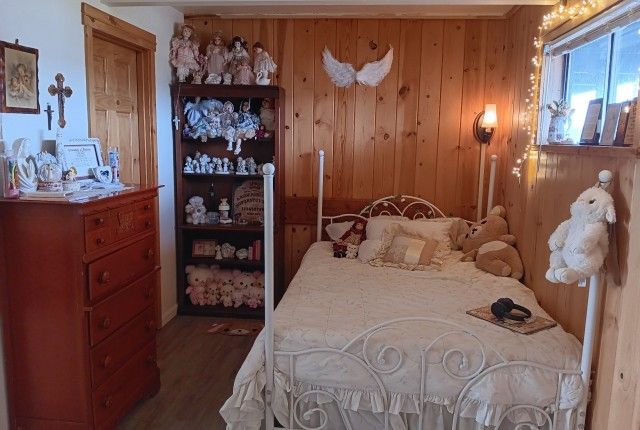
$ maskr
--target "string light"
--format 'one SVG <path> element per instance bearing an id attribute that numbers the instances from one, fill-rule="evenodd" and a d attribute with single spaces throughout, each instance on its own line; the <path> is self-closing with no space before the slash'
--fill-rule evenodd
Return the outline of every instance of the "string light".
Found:
<path id="1" fill-rule="evenodd" d="M 531 61 L 533 68 L 533 72 L 529 75 L 530 86 L 525 101 L 526 105 L 525 110 L 521 115 L 520 119 L 520 123 L 527 134 L 527 143 L 521 156 L 515 160 L 515 164 L 512 170 L 513 175 L 517 177 L 519 182 L 522 175 L 522 169 L 530 155 L 531 149 L 537 146 L 537 132 L 538 118 L 540 110 L 539 104 L 541 72 L 543 49 L 542 34 L 563 22 L 569 21 L 579 17 L 588 16 L 594 13 L 595 9 L 602 0 L 581 0 L 583 1 L 569 7 L 561 4 L 557 6 L 550 12 L 544 15 L 542 19 L 542 23 L 538 26 L 539 35 L 534 37 L 533 44 L 535 50 L 535 54 Z"/>

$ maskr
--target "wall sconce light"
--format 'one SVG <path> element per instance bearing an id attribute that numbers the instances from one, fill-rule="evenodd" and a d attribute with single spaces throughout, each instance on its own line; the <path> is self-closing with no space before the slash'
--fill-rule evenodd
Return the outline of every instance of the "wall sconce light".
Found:
<path id="1" fill-rule="evenodd" d="M 488 144 L 494 134 L 494 130 L 497 126 L 497 111 L 496 104 L 486 104 L 484 111 L 479 113 L 475 118 L 473 126 L 474 136 L 477 141 L 484 144 Z"/>

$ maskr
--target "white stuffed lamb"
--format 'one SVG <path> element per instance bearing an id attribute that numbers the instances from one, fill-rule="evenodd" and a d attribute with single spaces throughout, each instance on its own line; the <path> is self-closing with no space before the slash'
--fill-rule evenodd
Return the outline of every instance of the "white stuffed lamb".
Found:
<path id="1" fill-rule="evenodd" d="M 551 235 L 548 242 L 551 251 L 550 260 L 550 267 L 546 274 L 546 278 L 549 282 L 570 284 L 586 278 L 597 273 L 603 264 L 608 251 L 609 240 L 608 235 L 607 223 L 614 223 L 616 218 L 613 199 L 609 193 L 602 188 L 595 186 L 584 191 L 570 207 L 571 218 L 561 223 Z"/>

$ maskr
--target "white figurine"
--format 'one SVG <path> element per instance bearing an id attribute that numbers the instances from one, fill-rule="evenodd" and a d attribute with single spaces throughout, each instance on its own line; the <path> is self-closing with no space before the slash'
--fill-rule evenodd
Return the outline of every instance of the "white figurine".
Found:
<path id="1" fill-rule="evenodd" d="M 207 78 L 205 80 L 205 84 L 220 84 L 222 81 L 222 77 L 221 75 L 213 74 L 209 74 Z"/>
<path id="2" fill-rule="evenodd" d="M 201 165 L 198 163 L 196 163 L 194 169 L 194 173 L 201 174 L 199 173 L 203 173 L 201 169 Z"/>
<path id="3" fill-rule="evenodd" d="M 257 166 L 255 161 L 253 157 L 250 157 L 246 159 L 246 163 L 248 172 L 248 174 L 252 175 L 256 175 L 257 173 Z"/>
<path id="4" fill-rule="evenodd" d="M 203 154 L 199 159 L 200 169 L 202 173 L 206 173 L 208 164 L 211 160 L 209 156 L 207 154 Z"/>
<path id="5" fill-rule="evenodd" d="M 222 160 L 222 171 L 219 173 L 224 174 L 229 174 L 229 159 L 226 157 L 225 156 Z"/>
<path id="6" fill-rule="evenodd" d="M 239 260 L 243 260 L 248 258 L 248 251 L 246 248 L 242 248 L 238 250 L 237 250 L 235 254 L 236 256 Z"/>
<path id="7" fill-rule="evenodd" d="M 246 175 L 248 174 L 247 170 L 246 161 L 242 157 L 238 157 L 237 160 L 237 165 L 236 174 L 239 175 Z"/>
<path id="8" fill-rule="evenodd" d="M 216 245 L 215 250 L 215 260 L 221 260 L 223 259 L 221 250 L 221 246 L 220 245 Z"/>
<path id="9" fill-rule="evenodd" d="M 190 156 L 186 156 L 184 165 L 183 170 L 184 173 L 192 173 L 194 172 L 192 164 L 193 160 Z"/>
<path id="10" fill-rule="evenodd" d="M 199 44 L 194 35 L 194 28 L 186 23 L 182 27 L 180 36 L 173 37 L 171 41 L 170 56 L 170 62 L 176 68 L 176 72 L 179 82 L 185 82 L 187 77 L 191 74 L 197 72 L 201 66 L 198 61 L 200 55 L 198 50 Z"/>
<path id="11" fill-rule="evenodd" d="M 38 182 L 36 161 L 32 152 L 30 139 L 25 138 L 20 138 L 15 141 L 13 145 L 13 153 L 15 154 L 17 163 L 17 173 L 19 188 L 20 191 L 25 192 L 31 192 L 36 191 Z"/>
<path id="12" fill-rule="evenodd" d="M 234 76 L 230 73 L 225 73 L 223 76 L 223 84 L 226 85 L 231 85 L 232 83 L 232 76 Z"/>
<path id="13" fill-rule="evenodd" d="M 222 159 L 218 158 L 216 160 L 215 174 L 221 174 L 224 172 L 223 169 Z"/>
<path id="14" fill-rule="evenodd" d="M 227 200 L 229 199 L 225 198 L 221 198 L 221 201 L 218 208 L 220 212 L 220 223 L 223 224 L 229 224 L 233 222 L 229 216 L 229 212 L 231 208 Z"/>
<path id="15" fill-rule="evenodd" d="M 208 163 L 206 167 L 206 173 L 209 174 L 213 174 L 214 172 L 214 164 L 212 163 Z"/>
<path id="16" fill-rule="evenodd" d="M 236 250 L 234 246 L 228 243 L 224 243 L 221 248 L 222 253 L 222 257 L 225 259 L 232 259 L 234 256 Z"/>
<path id="17" fill-rule="evenodd" d="M 254 68 L 253 70 L 256 76 L 256 83 L 260 85 L 269 85 L 271 81 L 269 77 L 269 73 L 275 73 L 277 66 L 269 54 L 264 48 L 264 47 L 260 42 L 256 42 L 253 46 L 254 56 Z"/>

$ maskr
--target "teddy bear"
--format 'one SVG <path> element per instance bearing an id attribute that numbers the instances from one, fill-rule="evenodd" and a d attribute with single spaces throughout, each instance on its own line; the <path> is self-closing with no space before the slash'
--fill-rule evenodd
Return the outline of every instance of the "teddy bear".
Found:
<path id="1" fill-rule="evenodd" d="M 203 265 L 188 265 L 184 268 L 187 275 L 187 282 L 188 286 L 186 292 L 189 296 L 192 304 L 203 305 L 207 304 L 206 291 L 208 286 L 213 280 L 213 273 L 210 267 Z"/>
<path id="2" fill-rule="evenodd" d="M 224 307 L 229 307 L 233 306 L 233 292 L 235 291 L 234 284 L 234 276 L 232 271 L 226 270 L 220 270 L 219 273 L 219 303 L 222 303 Z"/>
<path id="3" fill-rule="evenodd" d="M 247 290 L 246 299 L 246 304 L 251 308 L 256 308 L 264 306 L 264 290 L 256 286 L 252 286 Z"/>
<path id="4" fill-rule="evenodd" d="M 553 283 L 561 283 L 570 284 L 586 278 L 597 273 L 602 266 L 608 252 L 609 241 L 607 223 L 615 223 L 616 217 L 613 199 L 611 195 L 602 188 L 595 186 L 584 191 L 570 207 L 571 217 L 561 223 L 551 235 L 548 241 L 550 252 L 550 266 L 545 276 L 547 280 Z"/>
<path id="5" fill-rule="evenodd" d="M 250 273 L 246 272 L 242 272 L 238 270 L 234 270 L 234 288 L 237 290 L 243 291 L 254 285 L 255 277 Z"/>
<path id="6" fill-rule="evenodd" d="M 206 223 L 206 208 L 203 203 L 203 198 L 199 196 L 192 196 L 189 200 L 188 204 L 185 207 L 186 219 L 186 223 L 195 225 L 200 224 Z"/>
<path id="7" fill-rule="evenodd" d="M 486 217 L 477 223 L 471 225 L 467 232 L 459 235 L 456 243 L 462 250 L 464 254 L 461 261 L 474 261 L 477 268 L 499 276 L 520 279 L 523 275 L 523 265 L 518 252 L 514 246 L 516 241 L 516 237 L 508 233 L 508 225 L 505 218 L 506 214 L 505 208 L 501 206 L 495 206 Z"/>

